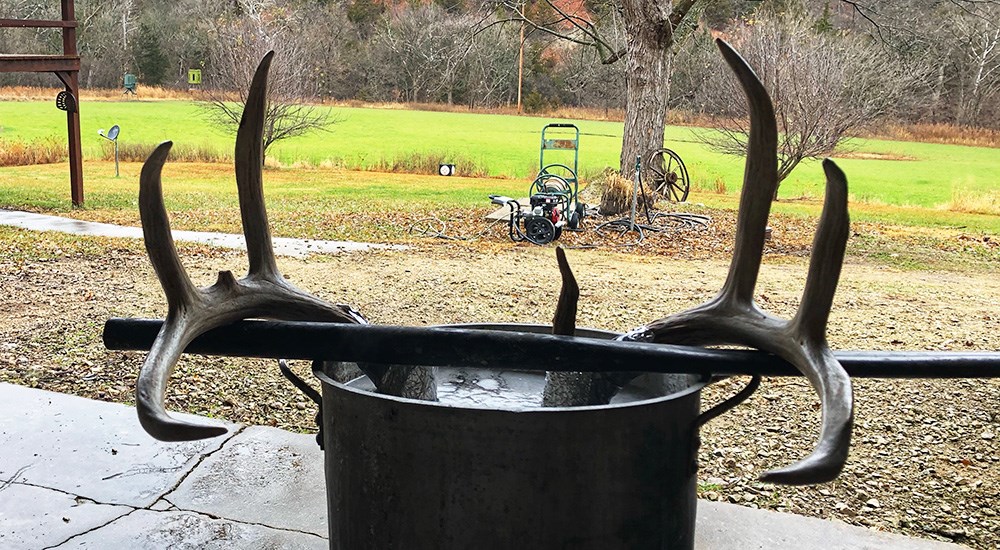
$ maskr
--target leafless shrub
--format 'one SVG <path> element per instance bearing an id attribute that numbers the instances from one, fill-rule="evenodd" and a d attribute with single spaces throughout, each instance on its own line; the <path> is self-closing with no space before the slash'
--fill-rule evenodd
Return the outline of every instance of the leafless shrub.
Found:
<path id="1" fill-rule="evenodd" d="M 223 14 L 215 21 L 213 46 L 210 53 L 213 76 L 206 82 L 210 100 L 204 104 L 210 120 L 236 131 L 246 102 L 246 93 L 258 62 L 268 51 L 275 51 L 277 57 L 268 90 L 263 140 L 264 152 L 274 142 L 325 128 L 330 122 L 327 108 L 318 107 L 317 79 L 313 78 L 314 60 L 324 52 L 317 52 L 308 39 L 305 30 L 309 23 L 309 12 L 288 10 L 268 0 L 238 0 L 235 8 Z M 238 96 L 237 102 L 231 100 L 234 89 Z"/>
<path id="2" fill-rule="evenodd" d="M 171 149 L 167 159 L 177 162 L 196 162 L 215 163 L 232 162 L 233 158 L 231 152 L 225 152 L 214 146 L 207 144 L 177 143 Z M 154 143 L 119 142 L 118 147 L 119 161 L 124 162 L 144 162 L 158 145 Z M 114 161 L 114 147 L 112 143 L 105 142 L 101 144 L 102 150 L 102 159 L 108 161 Z"/>
<path id="3" fill-rule="evenodd" d="M 516 74 L 517 37 L 504 27 L 494 26 L 483 30 L 479 28 L 482 15 L 468 14 L 450 14 L 439 5 L 432 3 L 401 8 L 385 14 L 373 32 L 366 51 L 368 69 L 364 74 L 364 93 L 369 99 L 404 102 L 441 102 L 447 104 L 464 103 L 474 107 L 494 107 L 508 103 Z"/>
<path id="4" fill-rule="evenodd" d="M 804 159 L 828 155 L 852 132 L 877 122 L 893 112 L 896 105 L 919 76 L 868 38 L 818 31 L 805 20 L 764 14 L 733 29 L 733 45 L 755 67 L 774 103 L 780 137 L 778 147 L 779 181 L 784 179 Z M 749 129 L 745 103 L 731 100 L 737 96 L 736 82 L 714 59 L 705 74 L 705 80 L 696 93 L 698 104 L 719 117 L 718 131 L 699 133 L 700 137 L 709 145 L 722 152 L 741 155 L 745 153 Z"/>

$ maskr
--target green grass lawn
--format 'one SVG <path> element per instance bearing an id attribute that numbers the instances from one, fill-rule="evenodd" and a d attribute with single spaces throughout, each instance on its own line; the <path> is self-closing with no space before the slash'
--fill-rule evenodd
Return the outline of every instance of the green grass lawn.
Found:
<path id="1" fill-rule="evenodd" d="M 281 168 L 265 170 L 264 182 L 268 208 L 275 220 L 285 216 L 291 223 L 277 232 L 284 236 L 319 236 L 298 234 L 306 227 L 321 226 L 308 218 L 337 214 L 378 212 L 389 223 L 398 224 L 415 217 L 439 213 L 446 218 L 456 211 L 488 208 L 488 194 L 522 196 L 527 193 L 528 180 L 454 177 L 356 171 L 333 168 Z M 168 162 L 163 171 L 164 200 L 178 229 L 239 231 L 238 206 L 232 167 L 227 164 Z M 86 209 L 74 211 L 74 217 L 132 225 L 139 225 L 137 203 L 140 162 L 121 163 L 121 177 L 114 177 L 114 164 L 109 161 L 85 161 Z M 70 211 L 68 173 L 65 163 L 0 168 L 0 207 L 65 213 Z M 851 204 L 852 220 L 916 226 L 954 228 L 1000 236 L 1000 216 L 953 212 L 937 209 L 864 203 Z M 798 216 L 816 217 L 821 209 L 821 198 L 776 201 L 772 211 Z M 736 209 L 739 197 L 734 193 L 693 192 L 690 200 L 713 208 Z M 322 238 L 347 238 L 342 231 L 328 234 Z"/>
<path id="2" fill-rule="evenodd" d="M 456 162 L 460 173 L 475 168 L 492 176 L 529 180 L 538 170 L 540 129 L 551 120 L 539 117 L 339 107 L 331 109 L 331 129 L 277 143 L 269 155 L 286 166 L 301 162 L 316 166 L 326 163 L 351 169 L 390 165 L 417 155 Z M 908 158 L 913 160 L 887 160 L 867 158 L 844 158 L 837 161 L 848 175 L 853 199 L 869 203 L 940 208 L 960 201 L 966 210 L 994 213 L 1000 200 L 1000 151 L 989 148 L 858 139 L 849 144 L 854 157 L 861 154 Z M 82 129 L 85 158 L 99 158 L 104 144 L 97 131 L 118 123 L 122 128 L 120 142 L 152 144 L 169 139 L 181 146 L 208 147 L 229 152 L 234 137 L 208 123 L 201 109 L 191 102 L 129 100 L 118 102 L 86 102 L 82 107 Z M 712 190 L 720 180 L 730 193 L 742 187 L 742 159 L 712 152 L 695 137 L 696 128 L 667 127 L 666 144 L 677 151 L 688 166 L 694 188 Z M 48 102 L 0 102 L 0 139 L 29 139 L 64 135 L 64 116 Z M 578 120 L 574 122 L 582 129 L 579 169 L 583 180 L 618 162 L 622 123 Z M 823 176 L 818 162 L 805 162 L 782 185 L 781 198 L 822 197 Z M 572 163 L 572 154 L 549 150 L 545 161 Z"/>
<path id="3" fill-rule="evenodd" d="M 264 177 L 266 203 L 277 235 L 328 238 L 379 238 L 379 234 L 360 227 L 336 227 L 342 223 L 370 224 L 374 221 L 398 226 L 423 216 L 488 207 L 490 193 L 517 195 L 527 191 L 527 183 L 512 179 L 469 178 L 355 171 L 333 168 L 282 168 L 265 170 Z M 73 214 L 76 218 L 139 226 L 138 201 L 140 162 L 121 163 L 119 178 L 114 177 L 114 163 L 109 161 L 85 161 L 86 176 L 85 209 L 71 209 L 67 197 L 69 189 L 67 169 L 64 163 L 0 168 L 0 207 Z M 232 165 L 221 164 L 167 162 L 162 173 L 164 200 L 175 228 L 182 229 L 240 232 L 239 206 Z"/>
<path id="4" fill-rule="evenodd" d="M 269 155 L 285 166 L 330 166 L 357 169 L 391 165 L 392 161 L 423 156 L 456 162 L 460 174 L 475 169 L 501 179 L 480 181 L 442 178 L 419 179 L 353 174 L 349 171 L 298 169 L 271 170 L 267 178 L 278 192 L 269 192 L 269 200 L 296 203 L 314 195 L 343 201 L 358 200 L 388 205 L 419 204 L 420 208 L 482 206 L 488 193 L 526 194 L 528 184 L 538 169 L 540 132 L 549 119 L 539 117 L 338 107 L 331 109 L 331 129 L 277 143 Z M 848 157 L 836 160 L 848 175 L 854 204 L 866 203 L 871 218 L 914 225 L 963 226 L 994 233 L 998 226 L 996 213 L 1000 199 L 1000 151 L 987 148 L 873 140 L 852 140 Z M 192 102 L 127 100 L 118 102 L 94 101 L 82 105 L 82 128 L 85 159 L 99 159 L 106 144 L 96 131 L 120 124 L 122 144 L 152 144 L 169 139 L 179 146 L 232 150 L 233 136 L 208 123 L 201 108 Z M 667 127 L 666 143 L 683 157 L 692 178 L 690 201 L 726 205 L 742 185 L 743 160 L 711 151 L 698 140 L 692 127 Z M 65 209 L 68 195 L 65 164 L 0 169 L 0 206 L 32 206 L 45 209 Z M 63 138 L 65 116 L 48 102 L 0 102 L 0 139 Z M 608 166 L 617 165 L 622 131 L 621 122 L 572 121 L 581 128 L 579 171 L 584 182 Z M 113 169 L 89 161 L 85 173 L 89 209 L 128 208 L 135 203 L 135 169 L 126 168 L 122 178 L 107 180 Z M 804 162 L 782 185 L 778 210 L 812 212 L 823 193 L 823 175 L 818 162 Z M 170 199 L 199 205 L 208 200 L 226 205 L 231 188 L 220 171 L 194 166 L 167 168 L 183 175 L 187 199 Z M 572 164 L 572 152 L 547 151 L 545 161 Z M 729 195 L 719 196 L 713 191 L 721 184 Z M 879 209 L 884 205 L 903 208 Z"/>

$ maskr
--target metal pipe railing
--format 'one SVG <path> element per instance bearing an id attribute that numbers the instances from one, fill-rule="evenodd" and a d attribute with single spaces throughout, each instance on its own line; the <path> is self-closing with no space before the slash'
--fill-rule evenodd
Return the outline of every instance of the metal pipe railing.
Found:
<path id="1" fill-rule="evenodd" d="M 704 375 L 800 376 L 799 371 L 778 357 L 758 351 L 711 349 L 672 345 L 614 341 L 536 333 L 484 330 L 473 325 L 458 325 L 450 327 L 411 327 L 303 322 L 243 321 L 204 333 L 185 348 L 187 353 L 230 356 L 339 361 L 431 366 L 477 366 L 487 368 L 557 371 L 690 373 Z M 1000 378 L 1000 352 L 837 351 L 836 356 L 850 376 L 861 378 Z M 112 318 L 106 322 L 103 336 L 106 347 L 113 350 L 149 350 L 162 325 L 162 320 Z"/>

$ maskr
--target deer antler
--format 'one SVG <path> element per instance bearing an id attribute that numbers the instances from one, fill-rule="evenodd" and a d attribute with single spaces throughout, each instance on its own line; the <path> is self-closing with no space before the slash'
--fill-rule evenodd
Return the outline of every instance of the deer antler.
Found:
<path id="1" fill-rule="evenodd" d="M 843 261 L 849 229 L 846 177 L 831 160 L 823 161 L 827 184 L 823 210 L 815 237 L 807 281 L 798 313 L 789 322 L 764 313 L 752 301 L 762 257 L 766 224 L 772 199 L 777 185 L 777 132 L 772 103 L 762 84 L 741 56 L 722 40 L 716 42 L 727 62 L 737 75 L 749 101 L 751 128 L 743 187 L 737 224 L 735 251 L 727 278 L 719 294 L 707 303 L 687 311 L 664 318 L 626 335 L 621 339 L 692 345 L 746 345 L 773 353 L 795 365 L 809 380 L 822 401 L 822 427 L 818 444 L 808 457 L 788 467 L 765 473 L 762 480 L 786 484 L 808 484 L 829 481 L 837 477 L 846 461 L 852 428 L 853 406 L 850 379 L 828 347 L 825 334 L 828 317 Z"/>
<path id="2" fill-rule="evenodd" d="M 288 282 L 277 269 L 263 197 L 262 176 L 262 138 L 266 97 L 267 75 L 274 52 L 269 52 L 262 60 L 253 78 L 237 135 L 235 151 L 235 167 L 242 221 L 249 259 L 249 273 L 238 282 L 230 271 L 219 272 L 217 283 L 204 289 L 195 287 L 180 261 L 171 234 L 169 222 L 162 197 L 161 172 L 172 144 L 165 141 L 155 149 L 144 164 L 140 179 L 139 206 L 147 252 L 167 299 L 169 313 L 141 369 L 137 383 L 137 407 L 140 423 L 151 436 L 164 441 L 179 441 L 213 437 L 226 432 L 225 428 L 191 423 L 172 418 L 165 412 L 164 399 L 168 379 L 181 353 L 195 337 L 213 328 L 247 318 L 354 323 L 367 323 L 363 317 L 348 306 L 330 304 L 297 288 Z M 378 386 L 386 373 L 386 367 L 362 367 Z M 405 389 L 378 387 L 381 392 L 401 395 Z"/>
<path id="3" fill-rule="evenodd" d="M 607 404 L 629 380 L 633 379 L 639 373 L 629 372 L 563 372 L 553 371 L 547 373 L 543 394 L 543 407 L 566 407 Z M 566 257 L 564 249 L 560 246 L 555 249 L 562 281 L 562 285 L 553 320 L 553 334 L 573 336 L 575 333 L 579 288 Z"/>

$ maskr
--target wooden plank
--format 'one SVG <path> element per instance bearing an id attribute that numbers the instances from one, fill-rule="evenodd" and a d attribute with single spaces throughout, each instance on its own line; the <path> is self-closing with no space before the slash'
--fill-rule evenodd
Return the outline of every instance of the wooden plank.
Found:
<path id="1" fill-rule="evenodd" d="M 77 21 L 50 20 L 13 19 L 0 19 L 0 28 L 73 28 L 77 27 Z"/>
<path id="2" fill-rule="evenodd" d="M 0 54 L 0 73 L 17 72 L 68 72 L 80 70 L 80 56 L 54 55 L 12 54 Z"/>

